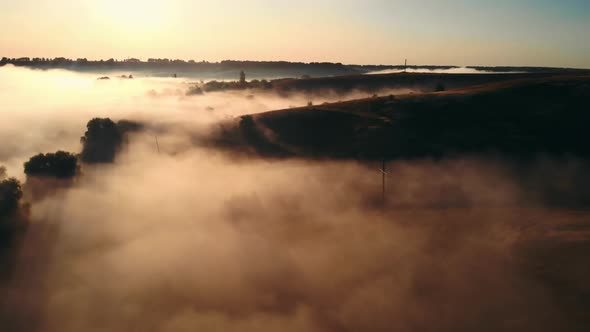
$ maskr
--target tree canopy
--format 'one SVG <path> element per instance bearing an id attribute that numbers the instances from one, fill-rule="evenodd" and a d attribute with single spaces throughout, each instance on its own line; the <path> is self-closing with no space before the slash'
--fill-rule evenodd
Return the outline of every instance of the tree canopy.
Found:
<path id="1" fill-rule="evenodd" d="M 11 178 L 4 180 L 0 181 L 0 218 L 11 216 L 15 212 L 18 207 L 19 200 L 21 199 L 23 195 L 21 185 L 19 181 L 13 178 Z"/>
<path id="2" fill-rule="evenodd" d="M 45 154 L 41 153 L 30 158 L 24 165 L 25 174 L 29 176 L 46 176 L 60 178 L 66 178 L 73 177 L 78 172 L 78 161 L 76 156 L 71 153 L 63 151 L 56 151 L 58 152 Z"/>
<path id="3" fill-rule="evenodd" d="M 143 129 L 143 124 L 138 122 L 126 120 L 121 120 L 116 123 L 109 118 L 94 118 L 87 123 L 87 130 L 81 138 L 81 142 L 84 146 L 81 155 L 81 161 L 88 163 L 110 163 L 114 161 L 116 154 L 124 142 L 125 135 L 130 132 L 137 131 Z"/>
<path id="4" fill-rule="evenodd" d="M 87 130 L 81 140 L 83 147 L 81 155 L 82 161 L 89 163 L 108 163 L 113 162 L 117 151 L 122 142 L 122 136 L 115 123 L 109 118 L 94 118 L 87 123 Z"/>

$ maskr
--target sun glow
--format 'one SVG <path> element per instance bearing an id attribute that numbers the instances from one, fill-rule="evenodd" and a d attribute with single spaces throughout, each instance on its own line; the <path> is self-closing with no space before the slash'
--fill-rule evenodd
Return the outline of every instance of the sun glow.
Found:
<path id="1" fill-rule="evenodd" d="M 148 32 L 156 30 L 168 20 L 166 2 L 159 0 L 127 0 L 123 1 L 117 0 L 103 0 L 93 5 L 96 7 L 95 13 L 98 13 L 98 18 L 106 22 L 114 28 L 130 32 Z"/>

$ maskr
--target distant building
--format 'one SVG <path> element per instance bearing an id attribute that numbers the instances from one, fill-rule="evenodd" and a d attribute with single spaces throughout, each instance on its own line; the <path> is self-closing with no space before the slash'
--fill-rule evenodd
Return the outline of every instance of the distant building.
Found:
<path id="1" fill-rule="evenodd" d="M 246 82 L 246 76 L 244 71 L 242 70 L 240 73 L 240 81 L 238 81 L 242 84 L 245 84 Z"/>

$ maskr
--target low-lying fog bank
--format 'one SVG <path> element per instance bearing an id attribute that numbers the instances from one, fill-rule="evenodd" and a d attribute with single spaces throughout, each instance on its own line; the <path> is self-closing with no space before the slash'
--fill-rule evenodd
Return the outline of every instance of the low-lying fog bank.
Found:
<path id="1" fill-rule="evenodd" d="M 494 74 L 511 73 L 525 73 L 525 71 L 518 70 L 508 71 L 502 71 L 480 70 L 475 68 L 467 67 L 439 68 L 433 69 L 416 67 L 418 68 L 393 69 L 389 69 L 374 71 L 365 73 L 369 75 L 382 74 L 401 73 L 405 72 L 414 73 L 429 73 L 452 74 L 489 74 L 496 73 Z"/>
<path id="2" fill-rule="evenodd" d="M 181 79 L 144 77 L 125 79 L 114 76 L 108 80 L 97 80 L 96 74 L 81 74 L 69 71 L 57 70 L 42 71 L 10 66 L 0 67 L 0 97 L 2 101 L 3 117 L 0 127 L 0 165 L 6 166 L 10 174 L 22 178 L 22 164 L 32 155 L 41 152 L 53 152 L 59 149 L 70 151 L 79 151 L 79 139 L 88 121 L 96 117 L 109 117 L 115 120 L 124 119 L 153 123 L 157 126 L 171 128 L 175 126 L 190 130 L 194 133 L 218 121 L 230 119 L 245 114 L 250 114 L 285 108 L 303 106 L 309 103 L 318 104 L 369 96 L 365 93 L 355 92 L 344 95 L 334 93 L 312 99 L 301 94 L 292 94 L 288 98 L 269 92 L 242 90 L 209 93 L 197 96 L 186 96 L 192 82 Z M 388 94 L 398 90 L 389 90 Z M 399 90 L 403 93 L 409 90 Z"/>
<path id="3" fill-rule="evenodd" d="M 585 283 L 590 273 L 584 264 L 589 248 L 588 214 L 582 210 L 551 209 L 519 186 L 503 162 L 464 157 L 442 161 L 401 161 L 389 164 L 384 205 L 379 164 L 348 161 L 250 158 L 194 142 L 216 122 L 237 116 L 308 103 L 306 97 L 248 96 L 247 92 L 218 93 L 186 98 L 182 85 L 168 80 L 148 79 L 97 81 L 92 77 L 63 72 L 42 72 L 0 67 L 0 98 L 8 107 L 0 127 L 0 165 L 5 165 L 7 175 L 19 177 L 24 186 L 40 186 L 50 190 L 27 206 L 28 227 L 13 248 L 0 256 L 4 262 L 0 275 L 0 325 L 10 331 L 356 331 L 527 331 L 582 330 L 587 322 L 588 289 Z M 87 122 L 96 116 L 145 122 L 145 129 L 131 133 L 113 163 L 81 164 L 81 172 L 69 181 L 24 176 L 22 164 L 35 154 L 63 150 L 79 153 Z M 571 171 L 575 161 L 552 164 L 556 171 Z"/>

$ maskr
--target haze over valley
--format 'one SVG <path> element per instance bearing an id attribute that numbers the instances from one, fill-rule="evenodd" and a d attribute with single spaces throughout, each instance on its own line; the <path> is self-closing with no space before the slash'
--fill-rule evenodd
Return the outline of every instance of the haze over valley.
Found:
<path id="1" fill-rule="evenodd" d="M 559 4 L 532 1 L 498 2 L 498 11 L 479 1 L 445 3 L 426 0 L 404 5 L 395 1 L 292 3 L 254 0 L 250 5 L 224 0 L 223 16 L 218 3 L 197 5 L 182 0 L 112 3 L 25 2 L 7 5 L 0 19 L 23 29 L 20 37 L 0 37 L 0 287 L 0 331 L 63 332 L 92 331 L 306 331 L 329 332 L 362 331 L 587 331 L 590 324 L 590 210 L 590 152 L 586 125 L 589 121 L 590 69 L 588 50 L 578 38 L 588 24 L 585 2 L 569 0 Z M 25 16 L 46 38 L 34 37 L 16 18 Z M 393 19 L 406 24 L 407 37 L 399 33 Z"/>

